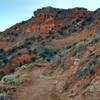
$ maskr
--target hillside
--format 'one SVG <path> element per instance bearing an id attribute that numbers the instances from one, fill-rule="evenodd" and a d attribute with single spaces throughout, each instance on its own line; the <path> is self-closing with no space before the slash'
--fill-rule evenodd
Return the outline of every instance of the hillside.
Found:
<path id="1" fill-rule="evenodd" d="M 36 10 L 33 15 L 29 20 L 19 23 L 0 33 L 0 80 L 1 78 L 0 85 L 0 100 L 57 100 L 100 100 L 100 8 L 95 11 L 90 11 L 85 8 L 62 9 L 50 7 L 44 7 L 44 8 Z"/>

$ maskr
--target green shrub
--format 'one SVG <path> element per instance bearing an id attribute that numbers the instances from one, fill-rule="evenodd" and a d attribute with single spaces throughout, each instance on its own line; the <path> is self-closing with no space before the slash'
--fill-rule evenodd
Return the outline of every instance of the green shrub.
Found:
<path id="1" fill-rule="evenodd" d="M 86 45 L 84 41 L 77 43 L 74 47 L 74 51 L 79 52 L 86 47 Z"/>
<path id="2" fill-rule="evenodd" d="M 0 81 L 4 75 L 5 76 L 4 72 L 0 72 Z"/>
<path id="3" fill-rule="evenodd" d="M 39 48 L 36 48 L 37 53 L 43 57 L 44 58 L 52 59 L 55 54 L 55 50 L 53 49 L 41 47 L 37 47 Z"/>

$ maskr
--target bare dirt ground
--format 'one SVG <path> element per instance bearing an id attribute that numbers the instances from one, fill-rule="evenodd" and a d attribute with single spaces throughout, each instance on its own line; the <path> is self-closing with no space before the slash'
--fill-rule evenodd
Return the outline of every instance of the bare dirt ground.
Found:
<path id="1" fill-rule="evenodd" d="M 16 94 L 14 98 L 14 100 L 60 100 L 58 96 L 54 94 L 53 89 L 55 85 L 56 80 L 53 79 L 49 77 L 43 76 L 42 73 L 44 69 L 42 68 L 37 68 L 33 71 L 32 75 L 33 74 L 31 78 L 31 82 L 28 83 L 28 84 L 21 86 L 20 85 L 16 92 Z"/>

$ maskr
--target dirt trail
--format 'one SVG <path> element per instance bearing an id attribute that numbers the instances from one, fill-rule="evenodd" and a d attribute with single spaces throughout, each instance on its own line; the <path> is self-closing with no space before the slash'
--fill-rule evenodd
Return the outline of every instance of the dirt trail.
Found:
<path id="1" fill-rule="evenodd" d="M 33 71 L 33 76 L 32 74 L 33 77 L 31 81 L 31 83 L 27 84 L 29 85 L 23 86 L 17 90 L 16 96 L 14 100 L 60 100 L 56 95 L 51 92 L 53 92 L 52 89 L 54 88 L 54 84 L 55 80 L 51 78 L 47 78 L 47 77 L 42 75 L 43 69 L 42 68 L 38 68 Z"/>

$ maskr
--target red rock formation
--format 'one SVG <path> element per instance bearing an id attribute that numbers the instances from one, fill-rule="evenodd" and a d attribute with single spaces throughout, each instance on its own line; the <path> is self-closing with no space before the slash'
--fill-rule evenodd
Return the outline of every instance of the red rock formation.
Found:
<path id="1" fill-rule="evenodd" d="M 45 7 L 47 8 L 38 9 L 38 10 L 34 12 L 34 16 L 30 19 L 26 21 L 24 21 L 15 25 L 9 29 L 4 32 L 12 32 L 16 31 L 27 32 L 35 32 L 46 33 L 51 30 L 54 26 L 65 24 L 74 19 L 78 17 L 79 16 L 84 15 L 90 13 L 91 13 L 91 12 L 84 8 L 80 8 L 66 9 L 68 10 L 63 9 L 59 9 L 50 7 Z"/>

